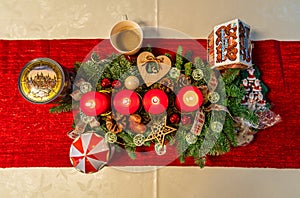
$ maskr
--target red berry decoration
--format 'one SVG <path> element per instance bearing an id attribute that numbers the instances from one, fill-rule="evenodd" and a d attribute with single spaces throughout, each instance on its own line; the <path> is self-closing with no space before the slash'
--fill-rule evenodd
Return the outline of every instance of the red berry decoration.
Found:
<path id="1" fill-rule="evenodd" d="M 169 119 L 170 123 L 174 124 L 178 124 L 180 120 L 180 118 L 178 114 L 176 113 L 172 113 L 174 114 L 171 114 Z"/>
<path id="2" fill-rule="evenodd" d="M 120 88 L 122 85 L 120 81 L 118 80 L 114 80 L 112 83 L 112 87 L 118 89 L 116 88 Z"/>
<path id="3" fill-rule="evenodd" d="M 112 85 L 110 79 L 109 78 L 105 78 L 101 81 L 101 85 L 103 88 L 107 88 L 111 86 Z"/>
<path id="4" fill-rule="evenodd" d="M 187 115 L 185 115 L 181 118 L 181 122 L 183 125 L 187 125 L 191 124 L 191 117 Z"/>

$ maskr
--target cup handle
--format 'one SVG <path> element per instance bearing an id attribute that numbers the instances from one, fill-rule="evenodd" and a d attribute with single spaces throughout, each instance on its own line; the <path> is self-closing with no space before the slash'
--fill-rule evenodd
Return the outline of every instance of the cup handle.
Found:
<path id="1" fill-rule="evenodd" d="M 122 20 L 128 20 L 128 18 L 127 14 L 123 15 L 122 16 Z"/>

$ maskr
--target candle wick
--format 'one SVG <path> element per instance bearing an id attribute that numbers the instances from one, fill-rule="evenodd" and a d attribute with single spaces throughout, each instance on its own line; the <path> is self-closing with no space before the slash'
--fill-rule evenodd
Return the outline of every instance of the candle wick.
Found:
<path id="1" fill-rule="evenodd" d="M 152 103 L 155 104 L 159 103 L 159 98 L 157 97 L 153 97 L 152 99 Z"/>
<path id="2" fill-rule="evenodd" d="M 122 102 L 123 104 L 128 106 L 130 103 L 130 99 L 128 98 L 124 98 Z"/>

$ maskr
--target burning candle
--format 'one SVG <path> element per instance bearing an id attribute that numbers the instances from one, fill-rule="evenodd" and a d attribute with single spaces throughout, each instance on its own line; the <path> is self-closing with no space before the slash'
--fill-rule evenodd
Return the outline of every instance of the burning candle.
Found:
<path id="1" fill-rule="evenodd" d="M 110 96 L 108 95 L 109 94 L 92 91 L 85 94 L 84 94 L 80 100 L 80 107 L 82 112 L 89 116 L 94 116 L 108 112 L 110 109 Z"/>
<path id="2" fill-rule="evenodd" d="M 138 109 L 140 105 L 140 101 L 139 97 L 136 92 L 129 90 L 121 90 L 115 95 L 113 101 L 113 105 L 116 111 L 122 114 L 128 115 L 131 114 L 135 113 Z"/>
<path id="3" fill-rule="evenodd" d="M 197 88 L 193 86 L 186 86 L 179 90 L 179 91 L 176 98 L 175 104 L 178 109 L 183 112 L 191 112 L 197 110 L 201 106 L 203 101 L 203 97 L 201 91 Z"/>
<path id="4" fill-rule="evenodd" d="M 144 96 L 143 101 L 143 105 L 146 111 L 150 113 L 151 114 L 160 114 L 166 110 L 168 105 L 168 97 L 165 92 L 159 89 L 155 89 L 148 91 Z"/>

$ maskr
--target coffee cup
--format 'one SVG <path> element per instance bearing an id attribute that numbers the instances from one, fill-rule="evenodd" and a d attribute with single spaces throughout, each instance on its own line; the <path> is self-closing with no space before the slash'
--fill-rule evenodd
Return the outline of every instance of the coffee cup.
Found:
<path id="1" fill-rule="evenodd" d="M 143 39 L 143 32 L 141 28 L 136 22 L 129 20 L 128 20 L 126 15 L 123 15 L 123 20 L 116 23 L 112 28 L 110 32 L 110 40 L 111 44 L 119 53 L 127 55 L 132 55 L 138 52 L 140 49 L 142 45 Z"/>

